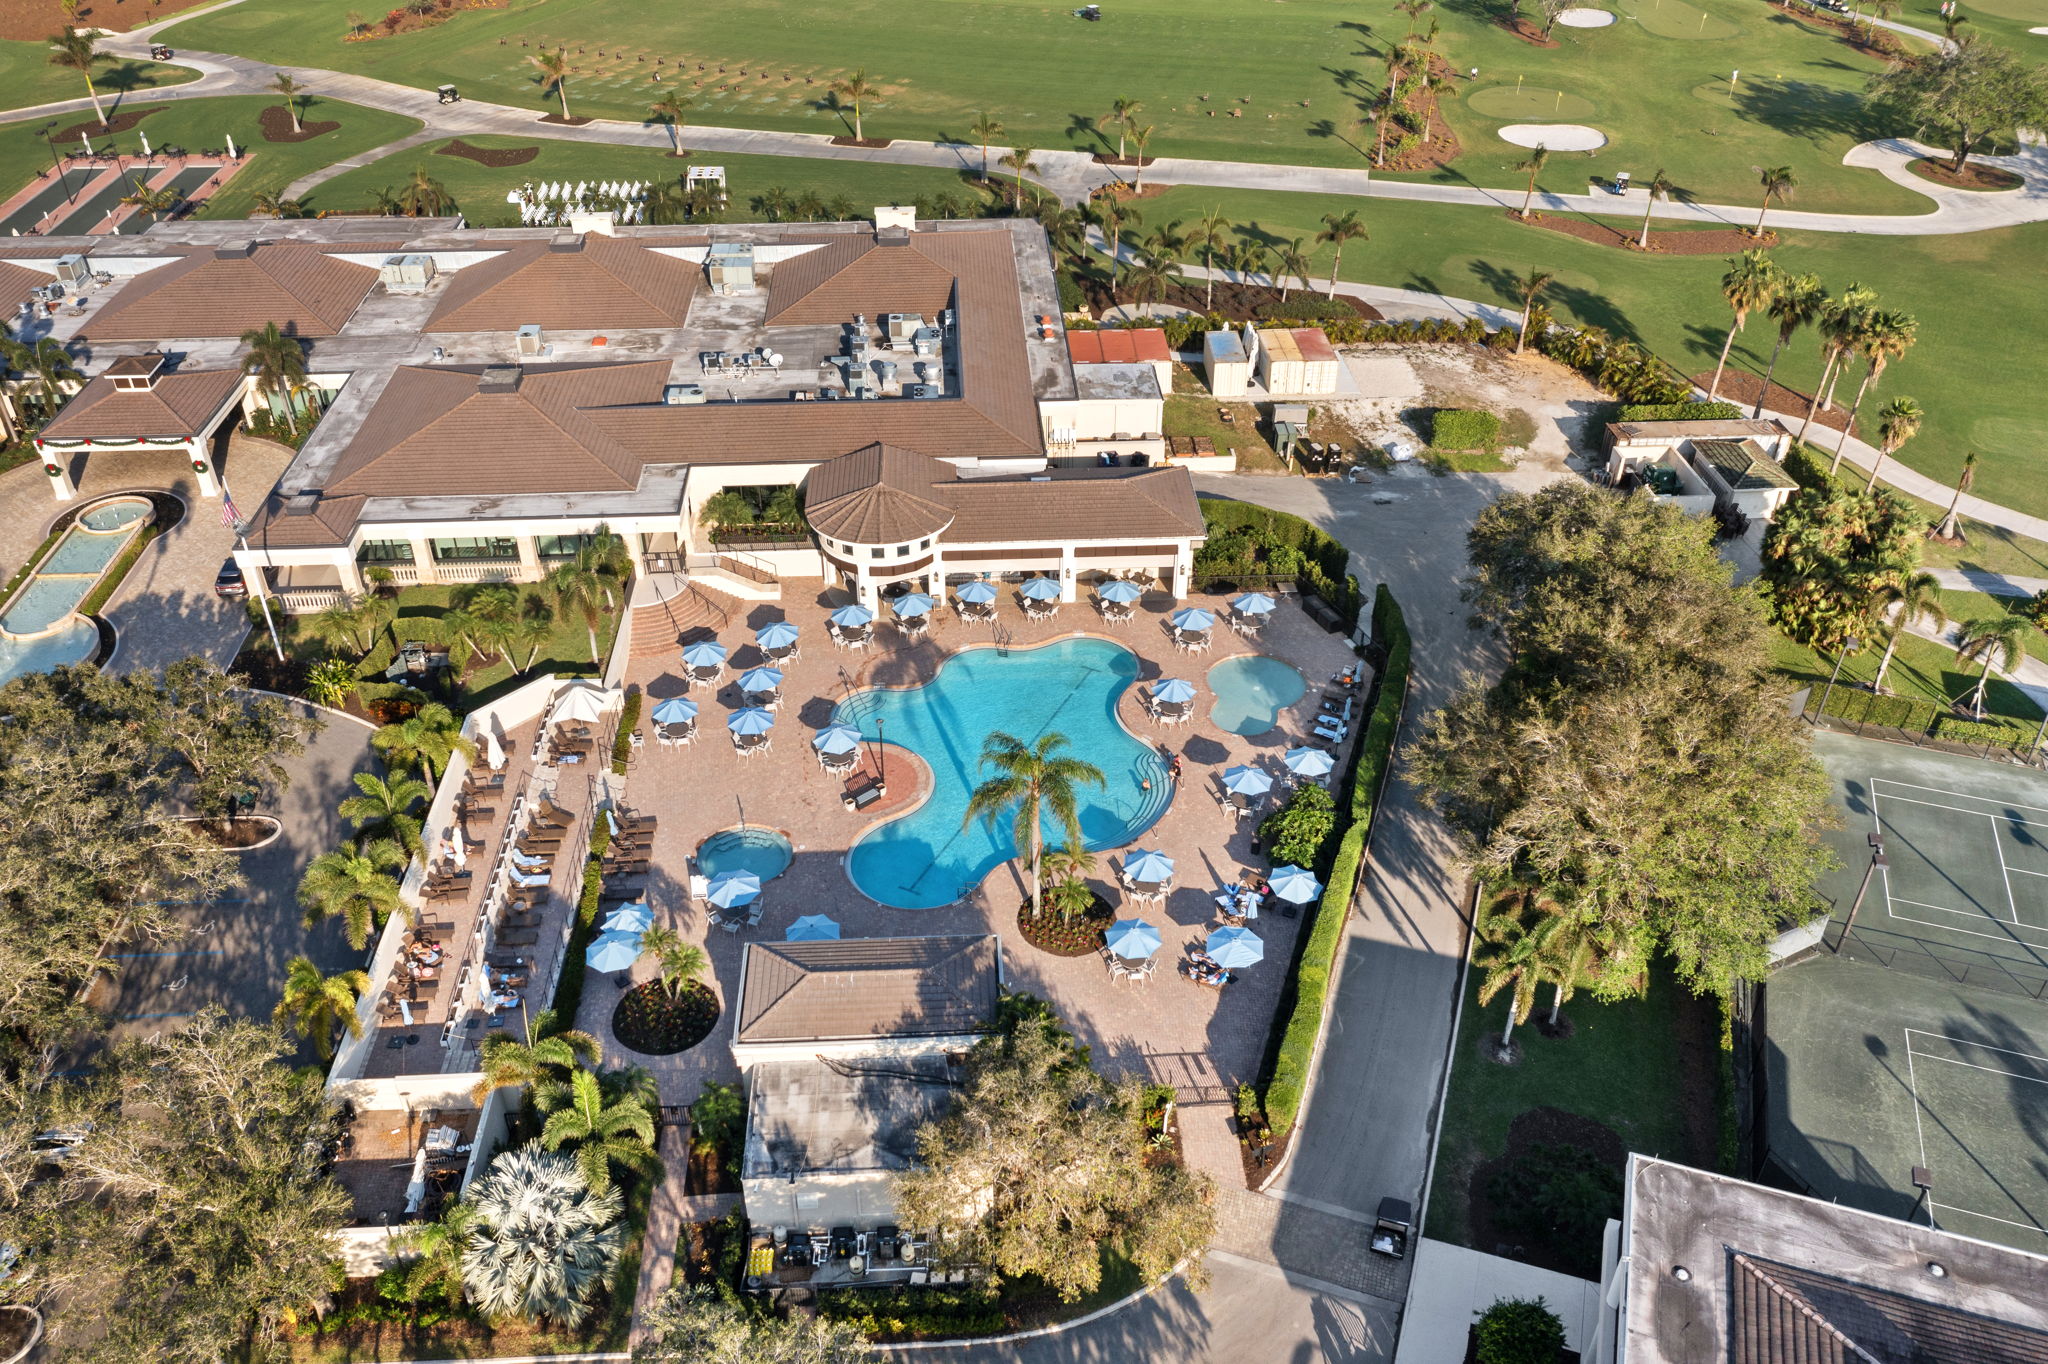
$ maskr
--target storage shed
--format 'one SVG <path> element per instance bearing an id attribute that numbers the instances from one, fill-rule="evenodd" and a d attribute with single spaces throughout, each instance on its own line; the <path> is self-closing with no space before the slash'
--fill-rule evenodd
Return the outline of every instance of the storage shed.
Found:
<path id="1" fill-rule="evenodd" d="M 1337 392 L 1339 356 L 1323 331 L 1313 328 L 1283 329 L 1258 329 L 1252 336 L 1258 381 L 1270 395 L 1328 395 Z"/>
<path id="2" fill-rule="evenodd" d="M 1224 328 L 1205 334 L 1203 348 L 1205 371 L 1212 394 L 1219 399 L 1243 399 L 1247 395 L 1251 371 L 1250 360 L 1243 343 L 1235 332 Z"/>

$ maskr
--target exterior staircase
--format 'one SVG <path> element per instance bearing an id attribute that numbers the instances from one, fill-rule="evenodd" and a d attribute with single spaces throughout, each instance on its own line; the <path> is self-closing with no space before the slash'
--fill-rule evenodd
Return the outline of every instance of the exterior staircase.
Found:
<path id="1" fill-rule="evenodd" d="M 700 635 L 714 635 L 740 616 L 742 603 L 734 597 L 673 574 L 651 574 L 636 583 L 630 621 L 630 657 L 635 659 L 672 656 L 680 645 Z"/>

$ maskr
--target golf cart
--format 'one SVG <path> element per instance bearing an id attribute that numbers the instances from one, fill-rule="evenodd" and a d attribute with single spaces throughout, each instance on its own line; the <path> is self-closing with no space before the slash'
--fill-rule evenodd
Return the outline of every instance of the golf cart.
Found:
<path id="1" fill-rule="evenodd" d="M 1614 195 L 1625 195 L 1628 191 L 1631 175 L 1629 171 L 1621 171 L 1616 173 L 1611 183 L 1610 190 Z"/>
<path id="2" fill-rule="evenodd" d="M 1412 1231 L 1413 1208 L 1407 1201 L 1389 1196 L 1382 1199 L 1370 1238 L 1370 1248 L 1372 1252 L 1394 1259 L 1403 1259 Z"/>
<path id="3" fill-rule="evenodd" d="M 1099 22 L 1102 16 L 1098 4 L 1089 4 L 1074 12 L 1076 16 L 1086 21 L 1093 22 Z"/>
<path id="4" fill-rule="evenodd" d="M 150 56 L 153 61 L 170 61 L 174 55 L 173 50 L 169 46 L 162 44 L 153 44 L 150 49 Z"/>
<path id="5" fill-rule="evenodd" d="M 444 105 L 452 104 L 460 101 L 461 97 L 456 86 L 449 84 L 443 84 L 438 87 L 438 103 Z"/>

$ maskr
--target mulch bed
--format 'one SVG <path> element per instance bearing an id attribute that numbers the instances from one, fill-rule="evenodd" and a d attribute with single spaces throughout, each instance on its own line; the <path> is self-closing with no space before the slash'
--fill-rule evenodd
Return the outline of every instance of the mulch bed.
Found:
<path id="1" fill-rule="evenodd" d="M 1532 1145 L 1572 1146 L 1590 1151 L 1603 1162 L 1619 1169 L 1626 1164 L 1627 1146 L 1620 1134 L 1596 1120 L 1546 1106 L 1525 1111 L 1512 1120 L 1504 1155 L 1480 1164 L 1471 1175 L 1468 1192 L 1469 1245 L 1481 1252 L 1499 1255 L 1563 1273 L 1578 1273 L 1577 1267 L 1566 1264 L 1545 1253 L 1546 1248 L 1517 1239 L 1520 1234 L 1503 1230 L 1487 1192 L 1496 1171 L 1514 1162 Z"/>
<path id="2" fill-rule="evenodd" d="M 1256 1192 L 1283 1160 L 1293 1134 L 1292 1130 L 1286 1135 L 1276 1140 L 1271 1137 L 1269 1130 L 1261 1129 L 1260 1136 L 1248 1141 L 1240 1135 L 1239 1148 L 1245 1187 Z M 1233 1132 L 1237 1130 L 1238 1120 L 1232 1119 Z"/>
<path id="3" fill-rule="evenodd" d="M 1498 26 L 1513 36 L 1532 46 L 1543 48 L 1557 48 L 1562 44 L 1554 38 L 1543 37 L 1541 26 L 1526 17 L 1514 18 L 1510 17 L 1498 21 Z"/>
<path id="4" fill-rule="evenodd" d="M 858 139 L 848 136 L 832 137 L 830 145 L 840 147 L 874 149 L 886 148 L 892 145 L 894 139 Z"/>
<path id="5" fill-rule="evenodd" d="M 1776 246 L 1778 238 L 1775 232 L 1767 231 L 1759 238 L 1742 229 L 1705 229 L 1694 231 L 1660 231 L 1653 228 L 1649 237 L 1651 253 L 1690 255 L 1724 255 L 1754 248 Z M 1608 224 L 1577 217 L 1536 213 L 1526 220 L 1517 211 L 1509 210 L 1506 216 L 1517 223 L 1564 234 L 1597 244 L 1639 251 L 1636 233 L 1618 229 Z"/>
<path id="6" fill-rule="evenodd" d="M 594 122 L 592 118 L 584 116 L 578 116 L 566 118 L 557 113 L 548 113 L 537 120 L 543 123 L 564 126 L 581 127 Z"/>
<path id="7" fill-rule="evenodd" d="M 1719 388 L 1719 398 L 1750 410 L 1754 409 L 1762 380 L 1760 375 L 1731 368 L 1723 374 Z M 1766 410 L 1786 414 L 1794 419 L 1803 420 L 1811 400 L 1809 396 L 1795 391 L 1773 381 L 1764 404 Z M 1838 402 L 1828 410 L 1814 413 L 1813 428 L 1839 431 L 1845 428 L 1848 417 L 1848 406 L 1839 400 L 1838 385 Z M 1691 377 L 1702 390 L 1712 381 L 1712 370 L 1707 370 Z"/>
<path id="8" fill-rule="evenodd" d="M 644 1055 L 670 1055 L 689 1049 L 704 1040 L 716 1026 L 721 1010 L 716 995 L 703 982 L 692 982 L 673 998 L 659 981 L 651 981 L 631 988 L 620 998 L 612 1017 L 612 1029 L 622 1046 Z"/>
<path id="9" fill-rule="evenodd" d="M 1896 37 L 1885 30 L 1868 29 L 1849 17 L 1818 13 L 1782 0 L 1766 0 L 1774 10 L 1814 30 L 1835 34 L 1864 55 L 1895 60 L 1913 60 Z"/>
<path id="10" fill-rule="evenodd" d="M 1217 280 L 1214 291 L 1214 311 L 1229 320 L 1241 322 L 1286 316 L 1287 307 L 1306 296 L 1315 300 L 1320 307 L 1327 303 L 1319 289 L 1292 288 L 1283 302 L 1280 289 L 1261 285 L 1247 285 Z M 1161 303 L 1205 314 L 1210 311 L 1207 294 L 1201 282 L 1172 284 L 1168 289 Z M 1099 281 L 1091 279 L 1084 282 L 1090 308 L 1098 314 L 1118 304 Z M 1350 308 L 1360 320 L 1379 321 L 1384 316 L 1368 303 L 1340 294 L 1333 300 L 1340 306 Z M 1281 312 L 1263 311 L 1269 304 Z M 1201 264 L 1198 258 L 1190 264 Z"/>
<path id="11" fill-rule="evenodd" d="M 1463 153 L 1461 144 L 1441 112 L 1436 91 L 1429 90 L 1409 102 L 1408 109 L 1425 115 L 1425 125 L 1430 131 L 1429 137 L 1404 153 L 1390 157 L 1374 168 L 1394 172 L 1420 172 L 1434 170 L 1450 163 Z M 1432 74 L 1447 80 L 1455 79 L 1458 73 L 1440 56 L 1432 59 Z M 1377 123 L 1368 123 L 1361 128 L 1371 150 L 1377 151 Z M 1390 141 L 1397 130 L 1390 122 Z"/>
<path id="12" fill-rule="evenodd" d="M 274 143 L 292 143 L 308 141 L 336 130 L 342 126 L 338 121 L 302 121 L 298 130 L 294 130 L 290 114 L 280 105 L 265 106 L 259 116 L 259 124 L 265 140 Z"/>
<path id="13" fill-rule="evenodd" d="M 1153 165 L 1157 158 L 1130 156 L 1131 155 L 1120 156 L 1104 153 L 1096 153 L 1093 158 L 1096 163 L 1107 166 L 1129 168 Z"/>
<path id="14" fill-rule="evenodd" d="M 688 1149 L 686 1172 L 685 1194 L 690 1196 L 707 1195 L 741 1191 L 737 1182 L 731 1179 L 715 1150 L 698 1146 L 693 1142 Z"/>
<path id="15" fill-rule="evenodd" d="M 1031 903 L 1028 898 L 1020 902 L 1017 918 L 1018 932 L 1028 944 L 1054 957 L 1078 958 L 1100 951 L 1104 944 L 1106 928 L 1114 921 L 1114 910 L 1099 893 L 1084 914 L 1069 919 L 1062 916 L 1048 904 L 1041 915 L 1033 919 Z"/>
<path id="16" fill-rule="evenodd" d="M 496 149 L 477 148 L 458 138 L 438 149 L 435 154 L 454 156 L 471 160 L 487 167 L 500 168 L 524 164 L 536 158 L 540 149 L 536 146 Z"/>
<path id="17" fill-rule="evenodd" d="M 278 832 L 279 826 L 276 820 L 267 816 L 252 816 L 233 820 L 206 819 L 192 822 L 194 829 L 212 845 L 229 849 L 242 849 L 255 846 Z"/>
<path id="18" fill-rule="evenodd" d="M 103 125 L 95 121 L 87 121 L 52 133 L 49 139 L 61 147 L 65 144 L 75 142 L 82 136 L 102 136 L 121 133 L 134 128 L 145 118 L 161 111 L 163 106 L 153 106 L 135 110 L 125 111 L 116 115 Z"/>
<path id="19" fill-rule="evenodd" d="M 1947 187 L 1974 191 L 1995 192 L 2021 188 L 2025 182 L 2021 176 L 2001 169 L 1976 163 L 1967 163 L 1960 175 L 1949 168 L 1947 162 L 1923 158 L 1908 163 L 1908 169 L 1921 178 Z"/>

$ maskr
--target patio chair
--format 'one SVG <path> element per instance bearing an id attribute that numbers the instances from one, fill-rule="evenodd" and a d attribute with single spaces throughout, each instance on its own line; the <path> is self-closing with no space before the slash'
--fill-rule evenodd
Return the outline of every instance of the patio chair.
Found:
<path id="1" fill-rule="evenodd" d="M 736 935 L 742 925 L 742 920 L 737 917 L 725 916 L 714 916 L 714 921 L 718 927 L 730 934 Z"/>
<path id="2" fill-rule="evenodd" d="M 853 753 L 843 754 L 820 754 L 820 760 L 823 770 L 831 774 L 844 774 L 852 771 L 857 764 L 857 755 Z"/>
<path id="3" fill-rule="evenodd" d="M 659 746 L 665 748 L 677 747 L 675 739 L 670 734 L 667 727 L 662 727 L 657 729 L 656 739 Z"/>
<path id="4" fill-rule="evenodd" d="M 688 668 L 686 672 L 687 681 L 693 686 L 703 684 L 715 684 L 719 679 L 723 670 L 723 664 L 711 664 Z"/>
<path id="5" fill-rule="evenodd" d="M 688 879 L 688 894 L 691 902 L 702 903 L 708 894 L 708 878 L 702 875 L 692 873 Z"/>
<path id="6" fill-rule="evenodd" d="M 763 897 L 757 896 L 755 900 L 747 907 L 746 924 L 750 927 L 758 926 L 762 922 L 765 912 L 765 903 Z"/>
<path id="7" fill-rule="evenodd" d="M 871 644 L 871 634 L 869 626 L 847 628 L 841 632 L 841 642 L 844 646 L 858 651 L 865 650 Z"/>
<path id="8" fill-rule="evenodd" d="M 544 793 L 537 797 L 534 809 L 534 819 L 566 829 L 575 823 L 576 817 L 575 813 L 555 803 L 548 794 Z"/>
<path id="9" fill-rule="evenodd" d="M 925 636 L 929 631 L 929 621 L 925 616 L 921 615 L 898 620 L 898 627 L 906 637 L 914 640 Z"/>

